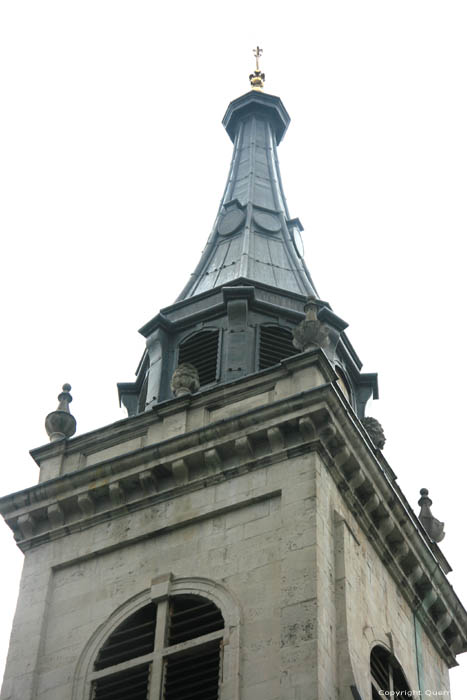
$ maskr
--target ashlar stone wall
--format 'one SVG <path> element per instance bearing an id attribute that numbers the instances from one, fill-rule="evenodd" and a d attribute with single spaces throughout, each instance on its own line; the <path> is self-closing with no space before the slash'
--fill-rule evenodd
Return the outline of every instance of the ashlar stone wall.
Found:
<path id="1" fill-rule="evenodd" d="M 317 464 L 317 512 L 316 529 L 317 551 L 318 621 L 321 630 L 318 671 L 319 698 L 333 699 L 337 697 L 352 698 L 350 686 L 355 685 L 363 700 L 371 700 L 371 686 L 369 666 L 371 649 L 377 644 L 382 645 L 392 652 L 403 668 L 410 688 L 415 691 L 449 691 L 448 667 L 436 651 L 391 575 L 389 566 L 384 563 L 346 505 L 324 462 Z M 336 684 L 340 691 L 343 695 L 336 695 Z"/>
<path id="2" fill-rule="evenodd" d="M 79 660 L 93 636 L 119 606 L 149 589 L 153 578 L 168 572 L 176 578 L 203 577 L 224 586 L 238 603 L 241 620 L 239 633 L 240 651 L 238 668 L 232 670 L 239 679 L 239 697 L 245 700 L 316 697 L 318 633 L 317 629 L 315 511 L 314 454 L 305 460 L 301 457 L 267 467 L 183 496 L 153 508 L 136 512 L 42 546 L 27 553 L 19 604 L 16 616 L 2 698 L 65 700 L 73 698 L 73 684 Z M 233 687 L 221 694 L 222 700 L 236 697 Z"/>

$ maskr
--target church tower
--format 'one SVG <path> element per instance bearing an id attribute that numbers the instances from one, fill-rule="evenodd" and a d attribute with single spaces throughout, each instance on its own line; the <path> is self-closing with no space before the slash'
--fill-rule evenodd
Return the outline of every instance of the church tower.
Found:
<path id="1" fill-rule="evenodd" d="M 25 558 L 1 700 L 374 700 L 391 694 L 448 693 L 448 669 L 456 664 L 456 655 L 467 650 L 467 614 L 447 579 L 450 568 L 439 547 L 444 528 L 432 515 L 427 491 L 422 490 L 420 517 L 413 513 L 382 453 L 384 434 L 377 420 L 364 416 L 368 398 L 378 398 L 377 375 L 366 373 L 345 332 L 347 325 L 319 295 L 302 257 L 300 220 L 289 216 L 276 153 L 291 120 L 280 98 L 264 92 L 258 49 L 249 92 L 230 103 L 222 122 L 234 147 L 224 194 L 202 257 L 177 300 L 141 328 L 147 344 L 134 381 L 117 385 L 128 418 L 74 438 L 76 424 L 70 411 L 71 387 L 64 384 L 57 409 L 45 419 L 50 442 L 30 452 L 40 468 L 39 484 L 0 499 L 0 510 Z"/>

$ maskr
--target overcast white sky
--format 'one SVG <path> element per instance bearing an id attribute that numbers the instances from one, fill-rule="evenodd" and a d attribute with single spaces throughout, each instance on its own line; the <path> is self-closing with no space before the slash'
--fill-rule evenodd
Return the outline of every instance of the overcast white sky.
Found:
<path id="1" fill-rule="evenodd" d="M 442 548 L 454 569 L 449 579 L 467 605 L 465 402 L 466 393 L 465 262 L 467 159 L 467 6 L 464 1 L 368 0 L 307 2 L 159 3 L 141 0 L 21 1 L 0 2 L 0 223 L 3 245 L 1 280 L 2 316 L 2 456 L 0 494 L 34 485 L 39 474 L 27 451 L 47 441 L 43 423 L 64 381 L 71 382 L 79 434 L 121 418 L 115 382 L 131 380 L 144 346 L 136 329 L 176 298 L 196 264 L 212 225 L 227 175 L 232 146 L 220 123 L 228 102 L 247 91 L 255 45 L 263 46 L 266 90 L 281 97 L 293 120 L 278 153 L 291 215 L 301 217 L 306 260 L 320 294 L 349 325 L 348 334 L 367 370 L 379 372 L 381 398 L 368 411 L 382 422 L 387 436 L 386 456 L 416 513 L 419 488 L 429 487 L 435 515 L 447 524 Z M 7 527 L 0 525 L 3 573 L 0 657 L 5 656 L 18 587 L 22 557 Z M 462 700 L 467 693 L 467 659 L 451 674 L 453 699 Z"/>

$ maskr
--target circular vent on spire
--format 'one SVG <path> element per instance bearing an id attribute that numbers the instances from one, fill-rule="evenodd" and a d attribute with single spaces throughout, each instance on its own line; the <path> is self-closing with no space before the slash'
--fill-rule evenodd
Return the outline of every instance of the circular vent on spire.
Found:
<path id="1" fill-rule="evenodd" d="M 277 233 L 281 227 L 281 223 L 279 218 L 277 215 L 266 212 L 255 212 L 254 217 L 254 223 L 262 229 L 271 233 Z"/>
<path id="2" fill-rule="evenodd" d="M 241 227 L 245 220 L 245 212 L 237 208 L 235 208 L 228 211 L 220 220 L 218 225 L 218 229 L 219 235 L 224 236 L 231 235 Z"/>

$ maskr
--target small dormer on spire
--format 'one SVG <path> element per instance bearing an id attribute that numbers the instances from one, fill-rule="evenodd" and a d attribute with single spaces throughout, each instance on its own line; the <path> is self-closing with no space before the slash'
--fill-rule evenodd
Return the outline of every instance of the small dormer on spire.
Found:
<path id="1" fill-rule="evenodd" d="M 249 77 L 252 90 L 262 91 L 264 86 L 265 78 L 265 74 L 260 70 L 259 63 L 259 59 L 263 52 L 263 48 L 262 50 L 259 46 L 252 50 L 255 57 L 256 63 L 256 69 Z"/>
<path id="2" fill-rule="evenodd" d="M 58 396 L 59 403 L 56 411 L 49 413 L 45 420 L 45 428 L 51 442 L 68 438 L 72 436 L 76 431 L 76 420 L 70 412 L 69 405 L 73 399 L 70 392 L 72 386 L 66 383 L 62 387 L 62 391 Z"/>

